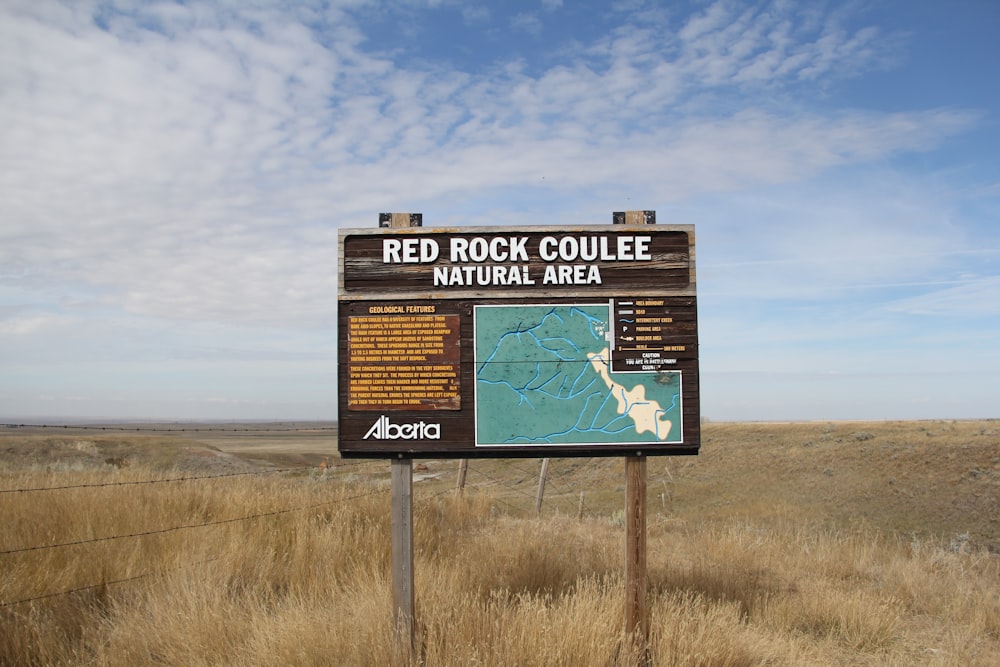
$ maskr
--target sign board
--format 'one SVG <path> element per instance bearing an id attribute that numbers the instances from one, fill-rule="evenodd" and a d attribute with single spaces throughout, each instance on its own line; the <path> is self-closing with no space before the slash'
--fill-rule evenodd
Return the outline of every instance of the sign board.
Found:
<path id="1" fill-rule="evenodd" d="M 432 228 L 341 230 L 339 240 L 338 344 L 339 348 L 339 448 L 343 457 L 427 457 L 432 458 L 673 455 L 697 453 L 700 443 L 699 381 L 694 229 L 692 225 L 619 225 L 578 227 Z"/>

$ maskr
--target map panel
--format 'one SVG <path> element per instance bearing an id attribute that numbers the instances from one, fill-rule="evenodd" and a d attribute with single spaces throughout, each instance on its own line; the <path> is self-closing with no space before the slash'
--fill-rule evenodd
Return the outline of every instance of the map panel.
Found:
<path id="1" fill-rule="evenodd" d="M 612 302 L 581 304 L 478 305 L 474 307 L 476 447 L 500 447 L 504 446 L 671 443 L 682 443 L 681 404 L 681 371 L 611 372 L 611 361 L 614 345 L 611 332 Z"/>

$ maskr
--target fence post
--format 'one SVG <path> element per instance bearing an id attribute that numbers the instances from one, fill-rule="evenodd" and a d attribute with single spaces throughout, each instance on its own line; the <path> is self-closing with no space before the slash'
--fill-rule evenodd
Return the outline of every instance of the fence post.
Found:
<path id="1" fill-rule="evenodd" d="M 459 496 L 463 495 L 466 482 L 468 467 L 468 459 L 461 459 L 459 463 L 458 477 L 456 485 L 456 491 Z"/>
<path id="2" fill-rule="evenodd" d="M 547 473 L 550 458 L 544 458 L 542 462 L 536 498 L 536 515 L 540 515 L 546 481 Z"/>

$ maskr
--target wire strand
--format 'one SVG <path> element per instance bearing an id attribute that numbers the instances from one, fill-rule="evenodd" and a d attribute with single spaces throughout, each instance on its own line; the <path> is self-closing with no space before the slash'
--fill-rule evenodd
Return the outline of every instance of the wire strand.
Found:
<path id="1" fill-rule="evenodd" d="M 14 423 L 0 423 L 0 428 L 17 429 L 51 429 L 74 430 L 89 430 L 135 432 L 191 433 L 208 432 L 273 433 L 283 432 L 338 431 L 339 426 L 313 426 L 278 428 L 274 427 L 255 428 L 251 427 L 196 427 L 142 426 L 136 427 L 121 425 L 30 424 Z"/>
<path id="2" fill-rule="evenodd" d="M 170 569 L 144 573 L 139 575 L 88 585 L 68 590 L 50 593 L 14 601 L 0 602 L 0 608 L 33 602 L 60 596 L 72 594 L 107 586 L 130 582 L 195 566 L 204 564 L 215 561 L 219 557 L 212 557 L 212 558 L 185 564 Z"/>
<path id="3" fill-rule="evenodd" d="M 9 493 L 20 493 L 50 491 L 73 489 L 140 485 L 203 480 L 242 476 L 248 476 L 299 471 L 316 469 L 316 466 L 301 466 L 301 467 L 266 470 L 260 471 L 250 471 L 234 473 L 223 473 L 211 475 L 145 480 L 77 484 L 46 487 L 35 487 L 8 489 L 0 489 L 0 494 Z"/>
<path id="4" fill-rule="evenodd" d="M 0 551 L 0 556 L 96 543 L 121 539 L 135 538 L 197 528 L 207 527 L 252 520 L 315 508 L 386 492 L 385 488 L 324 502 L 245 516 L 193 524 L 188 524 L 166 528 L 126 534 L 100 537 L 46 545 L 40 545 Z"/>

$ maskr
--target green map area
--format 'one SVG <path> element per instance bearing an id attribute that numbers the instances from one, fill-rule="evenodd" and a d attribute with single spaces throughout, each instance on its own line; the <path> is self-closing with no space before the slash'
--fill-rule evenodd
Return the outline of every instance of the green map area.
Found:
<path id="1" fill-rule="evenodd" d="M 580 305 L 475 306 L 476 446 L 496 446 L 673 443 L 681 442 L 680 372 L 644 372 L 610 373 L 612 311 L 609 303 Z"/>

